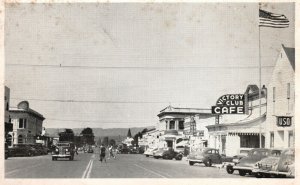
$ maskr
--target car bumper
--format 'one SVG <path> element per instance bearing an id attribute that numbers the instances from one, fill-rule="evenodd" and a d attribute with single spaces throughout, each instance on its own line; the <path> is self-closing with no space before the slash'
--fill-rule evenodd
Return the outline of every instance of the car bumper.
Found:
<path id="1" fill-rule="evenodd" d="M 248 167 L 238 166 L 234 166 L 233 169 L 236 170 L 247 170 L 251 171 L 254 169 L 252 167 Z"/>
<path id="2" fill-rule="evenodd" d="M 292 177 L 293 176 L 291 172 L 285 172 L 273 171 L 258 169 L 253 169 L 252 172 L 255 173 L 271 174 L 274 175 L 284 175 Z"/>
<path id="3" fill-rule="evenodd" d="M 194 162 L 203 163 L 203 160 L 201 159 L 188 159 L 189 162 Z"/>
<path id="4" fill-rule="evenodd" d="M 71 155 L 52 155 L 52 157 L 60 158 L 64 158 L 71 157 Z"/>

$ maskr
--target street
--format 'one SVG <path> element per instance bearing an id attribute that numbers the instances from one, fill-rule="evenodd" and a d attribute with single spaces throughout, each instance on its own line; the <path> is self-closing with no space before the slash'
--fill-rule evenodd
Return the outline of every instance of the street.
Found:
<path id="1" fill-rule="evenodd" d="M 186 160 L 179 161 L 171 160 L 155 159 L 151 157 L 148 158 L 140 154 L 119 154 L 116 159 L 108 159 L 106 164 L 99 161 L 99 152 L 96 150 L 94 154 L 86 153 L 80 153 L 74 157 L 74 161 L 70 161 L 66 159 L 60 159 L 57 161 L 52 161 L 50 154 L 42 156 L 28 157 L 12 157 L 5 160 L 5 177 L 8 178 L 245 178 L 238 175 L 238 173 L 228 174 L 224 168 L 210 167 L 206 167 L 201 164 L 199 165 L 189 166 Z"/>

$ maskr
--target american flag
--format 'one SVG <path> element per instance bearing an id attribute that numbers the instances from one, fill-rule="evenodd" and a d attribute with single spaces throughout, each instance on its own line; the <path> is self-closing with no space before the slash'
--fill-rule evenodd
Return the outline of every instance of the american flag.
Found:
<path id="1" fill-rule="evenodd" d="M 259 26 L 262 27 L 282 28 L 286 28 L 289 27 L 289 21 L 286 17 L 285 15 L 272 13 L 264 10 L 259 9 Z"/>

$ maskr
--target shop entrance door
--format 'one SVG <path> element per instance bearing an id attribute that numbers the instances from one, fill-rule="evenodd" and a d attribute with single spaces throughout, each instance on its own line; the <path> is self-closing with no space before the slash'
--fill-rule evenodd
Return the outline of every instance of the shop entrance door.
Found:
<path id="1" fill-rule="evenodd" d="M 169 148 L 173 148 L 173 141 L 169 140 L 165 141 L 167 142 L 167 147 Z"/>
<path id="2" fill-rule="evenodd" d="M 221 153 L 224 154 L 225 154 L 226 150 L 226 136 L 221 136 L 222 148 L 220 149 L 222 149 Z"/>

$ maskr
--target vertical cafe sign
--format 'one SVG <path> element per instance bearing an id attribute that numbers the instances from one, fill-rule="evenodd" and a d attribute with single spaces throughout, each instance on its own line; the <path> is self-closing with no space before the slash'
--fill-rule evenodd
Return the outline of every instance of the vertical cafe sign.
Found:
<path id="1" fill-rule="evenodd" d="M 219 98 L 216 103 L 216 106 L 212 106 L 212 114 L 245 114 L 246 112 L 246 105 L 245 107 L 246 102 L 245 99 L 246 99 L 244 94 L 226 94 L 228 95 L 224 95 Z"/>

